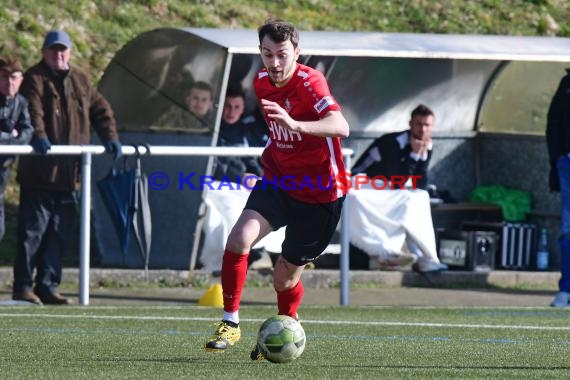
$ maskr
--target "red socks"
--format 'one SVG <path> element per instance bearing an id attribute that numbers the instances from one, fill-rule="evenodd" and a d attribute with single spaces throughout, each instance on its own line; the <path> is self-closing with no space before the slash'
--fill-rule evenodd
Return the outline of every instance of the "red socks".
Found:
<path id="1" fill-rule="evenodd" d="M 230 313 L 238 311 L 240 304 L 243 288 L 246 280 L 248 265 L 248 254 L 238 254 L 225 250 L 223 257 L 221 279 L 223 293 L 224 311 Z M 295 319 L 298 317 L 297 311 L 301 303 L 304 292 L 304 286 L 300 280 L 295 287 L 281 292 L 277 292 L 277 298 L 278 314 L 283 315 L 287 315 Z"/>
<path id="2" fill-rule="evenodd" d="M 304 287 L 300 279 L 298 283 L 295 287 L 281 292 L 277 292 L 277 297 L 278 315 L 287 315 L 293 318 L 297 319 L 298 317 L 297 311 L 301 303 L 304 292 Z"/>
<path id="3" fill-rule="evenodd" d="M 234 312 L 239 310 L 242 292 L 246 280 L 248 265 L 248 254 L 238 254 L 225 250 L 223 256 L 222 265 L 221 280 L 223 292 L 224 311 L 229 312 Z"/>

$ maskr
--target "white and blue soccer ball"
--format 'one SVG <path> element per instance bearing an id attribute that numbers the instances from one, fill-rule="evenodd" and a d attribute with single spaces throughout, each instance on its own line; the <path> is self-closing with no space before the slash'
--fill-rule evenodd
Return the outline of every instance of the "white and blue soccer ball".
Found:
<path id="1" fill-rule="evenodd" d="M 274 363 L 287 363 L 296 359 L 303 353 L 306 342 L 306 338 L 304 330 L 300 323 L 296 319 L 283 315 L 278 315 L 265 320 L 259 329 L 257 341 L 258 348 L 265 358 L 267 360 Z"/>

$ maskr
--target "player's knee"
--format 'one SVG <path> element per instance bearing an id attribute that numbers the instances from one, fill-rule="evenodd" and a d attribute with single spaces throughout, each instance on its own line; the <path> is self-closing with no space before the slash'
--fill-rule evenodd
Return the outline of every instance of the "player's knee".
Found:
<path id="1" fill-rule="evenodd" d="M 232 232 L 228 237 L 226 244 L 226 249 L 232 252 L 241 253 L 249 252 L 251 247 L 251 243 L 245 240 L 243 234 Z"/>
<path id="2" fill-rule="evenodd" d="M 239 240 L 240 239 L 236 240 L 228 239 L 226 243 L 226 245 L 225 249 L 231 252 L 238 253 L 245 253 L 250 251 L 250 247 L 246 245 L 243 241 Z"/>

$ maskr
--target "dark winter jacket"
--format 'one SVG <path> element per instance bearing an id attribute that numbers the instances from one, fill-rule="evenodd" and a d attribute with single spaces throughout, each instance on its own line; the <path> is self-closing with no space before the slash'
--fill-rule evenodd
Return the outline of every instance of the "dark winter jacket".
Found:
<path id="1" fill-rule="evenodd" d="M 352 168 L 352 174 L 365 173 L 370 178 L 380 175 L 385 177 L 389 180 L 393 176 L 402 176 L 417 175 L 422 177 L 416 183 L 418 188 L 425 189 L 428 183 L 427 171 L 432 152 L 430 148 L 426 160 L 416 160 L 410 156 L 411 148 L 409 141 L 409 130 L 391 133 L 378 137 L 365 151 L 360 157 Z"/>
<path id="2" fill-rule="evenodd" d="M 546 137 L 549 155 L 550 167 L 549 183 L 551 191 L 560 191 L 559 179 L 556 164 L 557 160 L 562 156 L 570 153 L 570 69 L 567 69 L 567 73 L 562 79 L 554 96 L 551 101 L 547 117 Z"/>
<path id="3" fill-rule="evenodd" d="M 30 143 L 34 129 L 31 124 L 27 100 L 22 96 L 17 94 L 13 97 L 6 97 L 0 94 L 0 144 L 5 145 L 21 145 Z M 0 167 L 7 167 L 13 160 L 15 156 L 9 155 L 0 155 Z"/>
<path id="4" fill-rule="evenodd" d="M 267 128 L 264 122 L 252 115 L 243 118 L 234 124 L 228 124 L 222 121 L 217 146 L 250 147 L 264 147 L 268 139 Z M 259 157 L 240 156 L 233 157 L 217 157 L 215 172 L 214 176 L 216 180 L 228 180 L 234 182 L 241 182 L 245 173 L 254 174 L 258 176 L 262 176 L 262 168 Z"/>
<path id="5" fill-rule="evenodd" d="M 33 138 L 47 138 L 52 145 L 82 145 L 90 143 L 91 127 L 96 131 L 102 143 L 112 140 L 118 140 L 114 116 L 109 104 L 90 82 L 86 74 L 73 66 L 67 72 L 55 72 L 42 60 L 26 72 L 20 93 L 28 99 L 31 119 L 35 130 Z M 80 157 L 56 156 L 22 156 L 19 163 L 17 179 L 22 187 L 41 190 L 70 191 L 78 190 L 80 183 Z"/>

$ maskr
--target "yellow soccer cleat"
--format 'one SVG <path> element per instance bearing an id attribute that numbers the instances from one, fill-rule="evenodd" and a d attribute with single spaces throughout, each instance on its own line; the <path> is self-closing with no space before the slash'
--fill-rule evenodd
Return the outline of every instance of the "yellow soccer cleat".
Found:
<path id="1" fill-rule="evenodd" d="M 211 339 L 206 342 L 205 348 L 207 351 L 218 352 L 224 352 L 228 348 L 236 343 L 240 339 L 241 335 L 240 326 L 232 322 L 226 321 L 221 321 L 218 326 Z"/>

